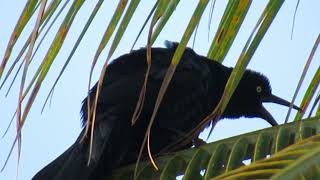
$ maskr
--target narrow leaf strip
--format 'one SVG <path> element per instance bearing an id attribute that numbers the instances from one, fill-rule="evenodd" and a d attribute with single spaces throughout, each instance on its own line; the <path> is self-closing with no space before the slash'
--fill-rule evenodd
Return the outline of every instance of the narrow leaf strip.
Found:
<path id="1" fill-rule="evenodd" d="M 105 62 L 98 81 L 97 89 L 92 109 L 93 109 L 93 112 L 90 111 L 91 107 L 90 100 L 88 99 L 87 107 L 88 109 L 88 122 L 91 122 L 90 148 L 89 153 L 89 157 L 91 157 L 92 150 L 92 146 L 94 129 L 96 112 L 98 97 L 100 93 L 101 86 L 104 79 L 104 76 L 107 69 L 108 63 L 111 57 L 118 45 L 133 15 L 136 9 L 140 2 L 140 0 L 132 0 L 120 24 L 117 32 L 114 39 L 108 54 L 108 56 Z M 89 98 L 89 93 L 91 81 L 92 72 L 91 72 L 90 73 L 88 91 L 88 96 Z M 93 62 L 91 69 L 91 71 L 93 71 L 94 65 L 95 67 L 95 62 Z M 90 159 L 89 158 L 88 164 L 90 163 Z M 86 130 L 87 134 L 88 130 Z M 91 116 L 92 113 L 92 118 Z"/>
<path id="2" fill-rule="evenodd" d="M 18 149 L 17 168 L 17 178 L 18 176 L 18 169 L 20 160 L 21 150 L 21 114 L 22 96 L 24 88 L 25 81 L 31 56 L 33 51 L 33 49 L 36 39 L 37 38 L 40 25 L 40 22 L 43 16 L 43 15 L 47 1 L 46 0 L 42 0 L 41 2 L 41 6 L 38 14 L 36 23 L 32 32 L 32 34 L 29 49 L 26 55 L 25 60 L 25 64 L 21 82 L 20 86 L 18 103 L 17 106 L 17 122 L 16 120 L 17 126 Z"/>
<path id="3" fill-rule="evenodd" d="M 90 90 L 91 86 L 91 82 L 92 74 L 98 58 L 108 42 L 116 27 L 122 15 L 127 4 L 127 0 L 121 0 L 118 5 L 105 32 L 102 38 L 98 48 L 96 52 L 93 60 L 92 63 L 89 76 L 88 90 L 87 103 L 87 122 L 89 122 L 92 114 L 91 111 L 91 99 L 89 95 Z M 89 127 L 90 126 L 86 125 L 86 129 L 84 135 L 82 139 L 86 136 L 89 131 Z"/>
<path id="4" fill-rule="evenodd" d="M 317 74 L 317 72 L 313 79 L 309 86 L 303 99 L 300 105 L 302 112 L 298 112 L 294 120 L 295 121 L 300 120 L 304 114 L 304 113 L 312 98 L 318 85 L 319 85 L 319 74 Z M 311 63 L 318 46 L 320 42 L 320 33 L 317 38 L 310 54 L 306 63 L 302 74 L 296 89 L 294 95 L 293 99 L 292 99 L 290 108 L 289 108 L 285 122 L 287 122 L 292 108 L 292 105 L 296 97 L 304 79 Z M 318 70 L 319 72 L 319 67 Z"/>
<path id="5" fill-rule="evenodd" d="M 23 96 L 23 100 L 24 99 L 26 95 L 27 95 L 34 84 L 41 71 L 42 67 L 44 63 L 44 60 L 38 68 L 36 72 L 33 76 L 32 80 L 29 83 L 27 87 L 24 92 Z M 45 33 L 42 39 L 41 39 L 37 48 L 38 48 L 46 36 L 49 32 L 49 31 L 54 24 L 58 18 L 59 16 L 65 8 L 70 1 L 66 1 L 65 4 L 64 3 L 62 7 L 59 11 L 55 17 L 52 22 L 49 26 L 48 30 Z M 33 55 L 34 56 L 37 50 L 38 49 L 36 49 Z M 43 29 L 44 28 L 40 29 L 39 33 L 41 33 L 41 29 L 42 31 Z M 34 57 L 31 57 L 31 62 L 33 58 Z"/>
<path id="6" fill-rule="evenodd" d="M 75 16 L 82 5 L 84 1 L 82 0 L 75 0 L 72 5 L 61 26 L 52 44 L 47 53 L 45 58 L 44 58 L 40 73 L 35 86 L 29 98 L 22 116 L 21 121 L 21 126 L 22 128 L 25 121 L 31 107 L 34 101 L 43 81 L 47 74 L 54 60 L 62 45 L 73 21 Z"/>
<path id="7" fill-rule="evenodd" d="M 0 79 L 1 79 L 3 71 L 11 54 L 13 47 L 25 26 L 30 19 L 34 12 L 35 7 L 38 2 L 38 0 L 29 0 L 25 6 L 25 7 L 14 29 L 14 30 L 11 35 L 9 42 L 7 46 L 6 51 L 1 64 L 0 67 Z"/>
<path id="8" fill-rule="evenodd" d="M 176 8 L 180 1 L 181 0 L 171 0 L 168 6 L 168 7 L 164 13 L 162 17 L 156 27 L 152 35 L 150 43 L 153 44 L 162 30 L 166 23 L 167 23 L 173 12 Z"/>
<path id="9" fill-rule="evenodd" d="M 196 26 L 199 22 L 201 17 L 208 2 L 207 0 L 200 0 L 196 9 L 186 29 L 182 39 L 175 52 L 170 65 L 166 73 L 163 81 L 160 88 L 154 108 L 149 124 L 147 128 L 147 131 L 142 144 L 141 146 L 144 147 L 147 141 L 150 142 L 150 134 L 152 125 L 154 121 L 161 102 L 163 98 L 165 92 L 172 78 L 175 71 L 176 67 L 179 62 L 182 55 L 185 49 L 186 45 L 190 38 Z M 140 148 L 139 157 L 141 156 L 142 152 L 142 148 Z M 150 152 L 150 150 L 148 147 L 148 151 Z"/>
<path id="10" fill-rule="evenodd" d="M 52 16 L 53 13 L 57 8 L 61 1 L 61 0 L 57 1 L 53 1 L 48 7 L 45 11 L 45 12 L 40 22 L 40 29 L 38 34 L 40 35 L 41 33 L 44 29 L 46 25 L 49 21 Z M 0 90 L 10 75 L 13 69 L 16 65 L 22 56 L 29 45 L 29 44 L 31 40 L 32 32 L 31 32 L 28 39 L 26 41 L 23 46 L 20 50 L 17 57 L 15 59 L 11 65 L 8 71 L 5 76 L 5 77 L 0 86 Z M 51 24 L 43 37 L 38 45 L 31 58 L 30 61 L 31 62 L 33 58 L 41 44 L 41 43 L 50 29 L 50 28 L 52 25 L 55 21 L 54 19 L 52 23 L 52 24 Z M 16 79 L 14 77 L 13 79 L 10 86 L 9 87 L 7 93 L 8 94 L 11 88 L 11 87 L 15 80 Z M 15 75 L 15 77 L 16 77 L 19 72 L 20 72 L 21 67 L 20 65 Z M 63 6 L 62 8 L 57 15 L 57 17 L 64 8 Z M 69 1 L 66 1 L 65 6 Z"/>
<path id="11" fill-rule="evenodd" d="M 83 37 L 87 31 L 91 23 L 99 10 L 101 6 L 104 1 L 105 0 L 99 0 L 96 5 L 91 14 L 82 31 L 78 38 L 69 55 L 58 76 L 48 94 L 44 104 L 42 108 L 42 112 L 43 111 L 45 106 L 55 87 L 62 75 L 69 63 L 72 57 L 80 43 Z"/>
<path id="12" fill-rule="evenodd" d="M 131 120 L 132 125 L 134 125 L 140 114 L 143 108 L 148 79 L 151 66 L 151 44 L 150 42 L 154 26 L 162 16 L 168 5 L 168 0 L 160 0 L 158 4 L 153 17 L 151 21 L 151 23 L 148 34 L 147 49 L 146 60 L 147 58 L 147 70 L 146 70 L 144 82 L 142 87 L 136 107 Z M 152 156 L 150 145 L 150 130 L 147 130 L 146 134 L 147 138 L 147 150 L 149 158 L 153 166 L 157 171 L 159 169 L 158 168 Z M 134 175 L 135 180 L 138 177 L 137 174 L 138 167 L 139 163 L 144 147 L 145 147 L 145 143 L 142 143 L 137 160 Z"/>
<path id="13" fill-rule="evenodd" d="M 131 46 L 130 52 L 132 51 L 137 42 L 143 31 L 145 27 L 149 21 L 152 15 L 152 13 L 153 15 L 158 5 L 159 0 L 158 2 L 157 0 L 150 12 L 145 21 L 140 29 L 140 31 L 139 31 L 137 36 L 133 43 L 132 48 Z"/>
<path id="14" fill-rule="evenodd" d="M 286 123 L 288 122 L 291 110 L 292 110 L 292 105 L 297 96 L 303 81 L 306 75 L 313 58 L 314 55 L 317 49 L 320 42 L 320 34 L 319 34 L 315 43 L 312 49 L 308 59 L 303 69 L 299 82 L 295 91 L 293 97 L 291 101 L 290 108 L 289 108 L 285 122 Z M 318 83 L 314 82 L 315 84 L 310 84 L 306 93 L 300 105 L 302 112 L 298 112 L 294 120 L 297 121 L 301 119 L 303 115 L 306 110 L 307 106 L 308 106 L 316 88 L 311 86 L 317 86 Z M 319 77 L 313 77 L 316 78 L 315 80 L 319 79 Z"/>
<path id="15" fill-rule="evenodd" d="M 313 105 L 310 111 L 308 118 L 310 118 L 312 114 L 314 109 L 315 109 L 316 105 L 318 104 L 318 107 L 316 111 L 315 116 L 318 116 L 319 115 L 319 111 L 320 105 L 317 103 L 319 103 L 320 99 L 320 93 L 318 93 L 317 97 L 316 97 Z"/>
<path id="16" fill-rule="evenodd" d="M 223 18 L 220 23 L 219 27 L 211 44 L 211 46 L 207 55 L 208 58 L 221 62 L 223 61 L 231 46 L 238 32 L 252 2 L 252 0 L 230 0 L 224 13 Z"/>
<path id="17" fill-rule="evenodd" d="M 320 81 L 320 66 L 319 66 L 309 86 L 306 92 L 305 96 L 312 96 L 308 99 L 310 99 L 309 102 L 310 103 L 311 98 L 314 96 L 315 92 L 319 85 Z M 309 118 L 311 117 L 313 110 L 316 105 L 319 101 L 320 94 L 318 94 L 314 102 L 314 104 L 311 109 L 309 114 Z M 307 99 L 306 102 L 308 102 Z M 302 118 L 301 116 L 300 118 Z"/>

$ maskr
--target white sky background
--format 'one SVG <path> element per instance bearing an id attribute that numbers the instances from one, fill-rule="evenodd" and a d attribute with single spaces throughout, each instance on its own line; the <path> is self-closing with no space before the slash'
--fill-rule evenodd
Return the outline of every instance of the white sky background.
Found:
<path id="1" fill-rule="evenodd" d="M 93 1 L 86 1 L 77 16 L 60 53 L 49 72 L 49 78 L 44 82 L 23 129 L 21 158 L 19 169 L 19 179 L 24 180 L 29 179 L 38 171 L 53 160 L 68 148 L 75 140 L 81 131 L 80 120 L 80 111 L 81 103 L 87 92 L 88 77 L 92 58 L 115 8 L 118 1 L 106 1 L 97 16 L 80 45 L 67 69 L 54 92 L 50 108 L 49 105 L 41 116 L 40 112 L 46 95 L 62 66 L 79 34 L 94 6 Z M 269 78 L 274 94 L 286 99 L 291 100 L 302 70 L 320 30 L 319 20 L 320 16 L 320 1 L 301 1 L 296 18 L 293 40 L 290 40 L 293 16 L 297 1 L 286 1 L 274 21 L 257 50 L 248 68 L 261 72 Z M 163 46 L 164 40 L 179 41 L 188 22 L 195 6 L 198 1 L 185 0 L 180 3 L 172 19 L 159 37 L 154 46 Z M 240 31 L 223 64 L 227 66 L 234 66 L 244 45 L 264 7 L 268 1 L 253 1 L 251 7 Z M 210 139 L 212 141 L 268 127 L 268 123 L 260 119 L 248 119 L 242 118 L 235 120 L 225 120 L 218 123 Z M 21 1 L 3 1 L 0 9 L 0 57 L 2 58 L 11 33 L 25 3 Z M 199 54 L 206 55 L 221 17 L 227 1 L 216 1 L 210 34 L 208 42 L 208 28 L 209 6 L 199 27 L 194 50 Z M 113 57 L 114 58 L 129 51 L 137 33 L 155 1 L 145 1 L 141 2 L 130 25 Z M 9 82 L 0 92 L 0 136 L 4 132 L 15 110 L 20 82 L 18 80 L 8 97 L 4 98 Z M 16 129 L 13 125 L 5 138 L 0 139 L 0 166 L 4 162 L 14 138 Z M 17 156 L 17 147 L 4 172 L 0 173 L 0 180 L 14 179 L 16 174 Z M 283 123 L 288 109 L 279 105 L 269 104 L 267 108 L 279 123 Z M 45 54 L 59 26 L 54 26 L 47 40 L 34 60 L 34 64 L 38 64 Z M 309 82 L 319 63 L 319 50 L 317 52 L 312 68 L 305 81 Z M 101 56 L 94 75 L 94 81 L 98 78 L 103 62 L 106 58 L 107 50 Z M 140 48 L 146 44 L 146 30 L 135 47 Z M 21 47 L 29 33 L 23 33 L 22 39 L 18 43 L 17 47 Z M 14 48 L 12 58 L 16 57 L 18 48 Z M 303 95 L 300 94 L 296 102 L 298 106 Z M 35 19 L 33 21 L 27 28 L 33 27 Z M 305 83 L 301 91 L 306 89 Z M 191 40 L 188 45 L 193 45 Z M 29 73 L 28 79 L 32 78 Z"/>

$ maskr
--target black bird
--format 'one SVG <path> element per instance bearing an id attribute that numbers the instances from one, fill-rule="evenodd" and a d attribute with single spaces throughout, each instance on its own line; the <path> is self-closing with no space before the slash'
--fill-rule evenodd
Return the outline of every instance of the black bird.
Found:
<path id="1" fill-rule="evenodd" d="M 167 42 L 167 48 L 152 48 L 152 63 L 147 86 L 145 102 L 140 116 L 135 125 L 131 126 L 131 120 L 142 86 L 147 67 L 146 60 L 146 48 L 140 49 L 124 55 L 114 60 L 107 69 L 96 109 L 96 121 L 93 142 L 92 156 L 90 158 L 91 164 L 87 166 L 90 138 L 86 137 L 84 141 L 80 141 L 84 133 L 84 129 L 74 144 L 60 156 L 34 176 L 33 180 L 48 180 L 75 179 L 79 180 L 98 179 L 110 174 L 112 170 L 126 164 L 135 162 L 137 158 L 154 106 L 156 98 L 165 74 L 178 44 Z M 162 102 L 151 131 L 151 149 L 153 154 L 157 154 L 164 148 L 173 143 L 191 130 L 214 109 L 220 99 L 227 81 L 232 69 L 224 66 L 203 56 L 198 55 L 192 49 L 187 48 L 184 53 Z M 246 70 L 240 83 L 229 103 L 225 111 L 220 118 L 259 117 L 265 120 L 273 126 L 278 124 L 263 106 L 263 102 L 271 102 L 289 106 L 289 102 L 272 95 L 268 79 L 261 74 L 250 70 Z M 87 99 L 85 99 L 82 106 L 83 124 L 86 124 L 87 108 Z M 95 96 L 97 84 L 90 91 L 91 100 Z M 192 147 L 192 142 L 186 146 L 179 149 Z M 300 109 L 296 105 L 294 109 Z M 142 157 L 146 157 L 145 151 Z"/>

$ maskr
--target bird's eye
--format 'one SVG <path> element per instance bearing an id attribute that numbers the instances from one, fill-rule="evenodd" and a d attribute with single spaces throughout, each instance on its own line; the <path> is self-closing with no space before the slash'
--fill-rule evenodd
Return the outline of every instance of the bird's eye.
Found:
<path id="1" fill-rule="evenodd" d="M 261 93 L 262 89 L 261 86 L 257 86 L 256 89 L 257 92 L 260 93 Z"/>

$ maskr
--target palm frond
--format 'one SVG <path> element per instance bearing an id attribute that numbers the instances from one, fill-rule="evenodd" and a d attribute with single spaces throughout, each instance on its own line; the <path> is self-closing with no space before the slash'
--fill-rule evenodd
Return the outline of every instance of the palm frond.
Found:
<path id="1" fill-rule="evenodd" d="M 300 168 L 304 171 L 293 173 L 296 175 L 305 174 L 304 170 L 312 170 L 313 167 L 319 166 L 319 161 L 313 160 L 306 164 L 304 160 L 309 158 L 318 157 L 320 138 L 319 131 L 320 133 L 320 117 L 316 117 L 297 122 L 294 122 L 245 134 L 229 138 L 194 148 L 157 158 L 155 162 L 159 165 L 160 171 L 154 170 L 149 162 L 144 162 L 139 166 L 138 179 L 161 177 L 175 177 L 180 175 L 184 175 L 184 179 L 199 179 L 200 176 L 206 179 L 210 179 L 214 177 L 217 179 L 223 179 L 227 178 L 234 179 L 259 178 L 282 177 L 291 173 L 292 170 L 302 166 L 307 168 Z M 131 179 L 133 176 L 133 172 L 135 165 L 131 165 L 115 170 L 111 179 Z M 253 162 L 249 165 L 244 164 L 249 162 Z"/>

